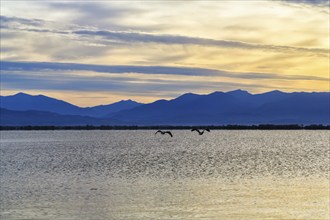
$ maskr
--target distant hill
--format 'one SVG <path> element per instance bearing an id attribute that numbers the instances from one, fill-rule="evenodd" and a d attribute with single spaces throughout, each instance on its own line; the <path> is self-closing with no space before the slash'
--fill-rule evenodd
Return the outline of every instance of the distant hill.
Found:
<path id="1" fill-rule="evenodd" d="M 82 108 L 63 101 L 40 95 L 34 96 L 20 93 L 13 96 L 1 97 L 1 120 L 1 125 L 81 125 L 89 124 L 94 125 L 205 125 L 215 125 L 238 124 L 242 125 L 261 124 L 319 124 L 330 125 L 330 93 L 326 92 L 315 92 L 309 93 L 303 92 L 285 93 L 278 90 L 260 94 L 251 94 L 243 90 L 237 90 L 228 92 L 214 92 L 206 95 L 202 95 L 190 93 L 184 94 L 172 100 L 158 100 L 152 103 L 146 104 L 141 104 L 130 100 L 122 101 L 108 105 L 103 105 L 86 108 Z"/>
<path id="2" fill-rule="evenodd" d="M 330 124 L 330 93 L 303 93 L 305 92 L 286 93 L 279 91 L 273 91 L 261 94 L 254 95 L 242 90 L 237 90 L 226 93 L 222 92 L 216 92 L 206 95 L 200 95 L 189 93 L 169 101 L 161 100 L 134 108 L 129 110 L 119 112 L 112 117 L 127 124 L 160 125 L 201 125 L 242 124 L 263 124 L 267 123 L 276 124 L 290 124 L 294 123 L 301 124 Z"/>
<path id="3" fill-rule="evenodd" d="M 84 110 L 88 110 L 92 112 L 91 113 L 86 115 L 97 117 L 108 117 L 112 116 L 115 113 L 125 110 L 131 109 L 142 105 L 143 104 L 130 100 L 123 100 L 121 101 L 106 105 L 102 105 L 91 107 L 84 108 Z"/>
<path id="4" fill-rule="evenodd" d="M 0 125 L 5 126 L 14 126 L 37 125 L 41 126 L 50 125 L 56 126 L 93 125 L 101 125 L 120 124 L 119 122 L 112 119 L 106 119 L 94 118 L 86 116 L 68 115 L 62 115 L 55 113 L 40 111 L 36 111 L 32 110 L 28 111 L 16 111 L 0 108 Z"/>
<path id="5" fill-rule="evenodd" d="M 114 113 L 119 111 L 136 107 L 142 104 L 130 100 L 122 101 L 115 103 L 107 105 L 103 105 L 92 107 L 83 108 L 71 104 L 67 102 L 49 97 L 42 95 L 31 95 L 23 93 L 19 93 L 11 96 L 0 96 L 1 108 L 10 109 L 8 110 L 24 111 L 33 110 L 40 111 L 44 111 L 68 115 L 75 115 L 95 117 L 99 117 L 108 116 Z"/>

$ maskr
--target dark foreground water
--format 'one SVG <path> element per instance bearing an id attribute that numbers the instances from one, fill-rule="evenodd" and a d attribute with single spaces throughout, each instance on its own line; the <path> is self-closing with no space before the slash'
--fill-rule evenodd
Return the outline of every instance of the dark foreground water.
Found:
<path id="1" fill-rule="evenodd" d="M 329 159 L 330 131 L 212 131 L 202 136 L 188 131 L 173 131 L 174 137 L 154 135 L 154 131 L 1 131 L 0 176 L 0 198 L 1 212 L 0 219 L 189 219 L 329 219 Z"/>

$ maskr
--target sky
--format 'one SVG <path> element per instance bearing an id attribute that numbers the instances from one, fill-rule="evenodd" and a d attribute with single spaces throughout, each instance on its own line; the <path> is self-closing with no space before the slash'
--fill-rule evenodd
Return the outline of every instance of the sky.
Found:
<path id="1" fill-rule="evenodd" d="M 206 94 L 216 91 L 246 90 L 252 93 L 261 93 L 273 90 L 292 92 L 300 91 L 311 92 L 329 91 L 329 71 L 330 17 L 328 0 L 251 1 L 196 1 L 192 0 L 176 1 L 136 1 L 132 0 L 116 1 L 73 1 L 33 0 L 27 1 L 9 0 L 1 0 L 1 95 L 9 95 L 21 92 L 32 94 L 41 94 L 64 100 L 80 106 L 92 106 L 130 99 L 144 103 L 152 102 L 158 99 L 171 99 L 188 92 Z"/>

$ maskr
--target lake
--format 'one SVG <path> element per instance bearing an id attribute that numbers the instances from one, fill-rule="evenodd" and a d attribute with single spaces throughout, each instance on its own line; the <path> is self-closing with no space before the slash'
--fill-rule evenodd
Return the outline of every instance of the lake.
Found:
<path id="1" fill-rule="evenodd" d="M 186 130 L 172 130 L 173 136 L 155 134 L 154 130 L 110 131 L 1 131 L 0 178 L 0 191 L 1 219 L 225 219 L 329 219 L 330 191 L 329 181 L 330 131 L 251 131 L 246 130 L 236 131 L 213 130 L 202 135 Z"/>

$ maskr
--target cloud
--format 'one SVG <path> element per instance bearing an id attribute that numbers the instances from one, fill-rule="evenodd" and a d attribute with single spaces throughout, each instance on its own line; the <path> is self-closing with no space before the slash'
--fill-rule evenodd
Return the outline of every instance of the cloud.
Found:
<path id="1" fill-rule="evenodd" d="M 65 63 L 43 62 L 12 62 L 2 61 L 1 66 L 2 70 L 17 70 L 32 71 L 49 70 L 62 71 L 66 70 L 73 71 L 90 71 L 108 73 L 131 73 L 154 74 L 166 74 L 194 76 L 198 75 L 211 76 L 216 76 L 219 72 L 215 70 L 204 69 L 198 68 L 186 68 L 174 67 L 152 66 L 140 66 L 118 65 L 95 65 L 85 64 Z"/>
<path id="2" fill-rule="evenodd" d="M 65 25 L 59 25 L 55 22 L 48 21 L 40 19 L 23 18 L 19 17 L 14 17 L 1 15 L 0 18 L 1 27 L 2 29 L 6 29 L 20 31 L 42 32 L 54 33 L 69 34 L 69 32 L 62 30 L 57 30 L 55 29 L 61 28 L 63 29 Z M 66 27 L 70 29 L 70 26 Z M 73 27 L 72 25 L 71 28 Z"/>
<path id="3" fill-rule="evenodd" d="M 0 15 L 0 19 L 1 25 L 7 26 L 12 25 L 19 24 L 23 25 L 36 26 L 41 26 L 45 24 L 44 20 L 38 19 L 30 19 L 15 17 L 11 17 Z"/>
<path id="4" fill-rule="evenodd" d="M 300 4 L 307 4 L 319 6 L 329 6 L 330 2 L 329 0 L 282 0 L 289 3 Z"/>
<path id="5" fill-rule="evenodd" d="M 114 4 L 110 4 L 106 2 L 81 2 L 53 2 L 47 3 L 49 10 L 53 10 L 57 11 L 59 10 L 68 12 L 72 15 L 70 18 L 71 22 L 77 25 L 87 26 L 93 28 L 102 28 L 116 30 L 149 30 L 145 27 L 133 27 L 125 25 L 121 23 L 121 19 L 125 18 L 125 17 L 134 15 L 137 17 L 145 11 L 137 7 L 133 8 L 123 7 L 119 7 Z"/>
<path id="6" fill-rule="evenodd" d="M 247 49 L 264 50 L 286 52 L 298 52 L 322 54 L 328 54 L 328 50 L 321 48 L 309 48 L 288 46 L 261 44 L 254 44 L 245 42 L 225 40 L 221 40 L 205 38 L 184 36 L 179 35 L 157 34 L 144 33 L 140 32 L 124 31 L 94 30 L 96 28 L 92 28 L 77 26 L 69 26 L 69 30 L 65 30 L 53 29 L 41 26 L 41 24 L 46 24 L 46 22 L 44 21 L 32 19 L 27 19 L 12 17 L 1 16 L 1 22 L 4 28 L 13 30 L 35 32 L 42 34 L 43 33 L 49 33 L 72 36 L 70 37 L 77 40 L 77 36 L 82 38 L 78 39 L 89 42 L 89 43 L 96 42 L 105 46 L 112 45 L 116 43 L 124 43 L 128 44 L 135 43 L 155 43 L 167 45 L 175 44 L 176 45 L 196 45 L 213 47 L 232 48 Z M 98 37 L 108 41 L 101 41 L 94 37 Z M 38 26 L 33 24 L 38 23 Z M 37 29 L 33 26 L 39 27 Z M 31 23 L 33 27 L 30 26 Z"/>
<path id="7" fill-rule="evenodd" d="M 19 90 L 24 91 L 29 90 L 60 91 L 97 92 L 111 92 L 125 94 L 126 98 L 134 95 L 153 96 L 156 94 L 159 96 L 166 96 L 170 94 L 173 97 L 186 92 L 206 91 L 210 92 L 222 90 L 229 90 L 235 88 L 253 89 L 257 88 L 272 89 L 293 89 L 290 88 L 271 86 L 260 84 L 249 84 L 237 82 L 200 81 L 194 81 L 186 80 L 182 81 L 158 79 L 144 79 L 142 80 L 138 77 L 101 77 L 89 76 L 61 75 L 55 72 L 35 72 L 31 74 L 21 71 L 11 72 L 3 71 L 1 78 L 1 87 L 5 90 Z"/>
<path id="8" fill-rule="evenodd" d="M 49 71 L 47 70 L 56 71 L 87 71 L 105 73 L 117 73 L 115 74 L 135 73 L 153 75 L 170 75 L 193 76 L 213 76 L 230 78 L 239 79 L 271 79 L 294 80 L 305 80 L 326 81 L 330 80 L 328 78 L 313 76 L 304 76 L 288 75 L 272 73 L 235 72 L 231 72 L 220 70 L 201 68 L 180 67 L 166 66 L 143 66 L 121 65 L 94 65 L 88 64 L 66 63 L 44 62 L 21 62 L 1 61 L 1 69 L 4 71 L 27 71 L 31 72 L 36 71 Z"/>
<path id="9" fill-rule="evenodd" d="M 325 14 L 329 14 L 330 12 L 330 0 L 282 0 L 283 3 L 287 5 L 292 7 L 305 8 L 312 8 L 316 9 L 320 12 L 324 13 Z"/>
<path id="10" fill-rule="evenodd" d="M 172 44 L 191 44 L 207 46 L 213 46 L 229 48 L 252 49 L 270 50 L 281 51 L 298 51 L 302 52 L 323 53 L 328 53 L 328 49 L 314 48 L 308 48 L 285 46 L 274 45 L 258 44 L 254 44 L 236 41 L 220 40 L 211 39 L 205 38 L 191 37 L 175 35 L 159 35 L 142 33 L 130 32 L 99 31 L 80 30 L 71 32 L 78 35 L 83 35 L 100 36 L 107 39 L 120 41 L 133 42 L 153 43 Z"/>

